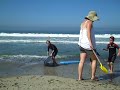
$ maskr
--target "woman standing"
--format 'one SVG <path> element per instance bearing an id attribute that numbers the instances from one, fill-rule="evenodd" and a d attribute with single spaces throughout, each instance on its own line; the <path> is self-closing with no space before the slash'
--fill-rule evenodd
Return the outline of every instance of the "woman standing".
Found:
<path id="1" fill-rule="evenodd" d="M 92 74 L 91 79 L 93 80 L 97 80 L 97 78 L 95 76 L 96 70 L 96 66 L 97 60 L 92 50 L 93 49 L 97 48 L 96 47 L 95 38 L 94 31 L 92 30 L 93 24 L 94 21 L 99 20 L 99 19 L 96 12 L 94 11 L 90 11 L 88 14 L 88 16 L 86 16 L 84 21 L 82 22 L 81 27 L 79 39 L 79 43 L 78 44 L 80 47 L 80 62 L 78 66 L 78 73 L 79 77 L 78 75 L 78 80 L 83 80 L 82 76 L 84 64 L 87 57 L 88 57 L 88 55 L 91 60 L 91 64 Z"/>

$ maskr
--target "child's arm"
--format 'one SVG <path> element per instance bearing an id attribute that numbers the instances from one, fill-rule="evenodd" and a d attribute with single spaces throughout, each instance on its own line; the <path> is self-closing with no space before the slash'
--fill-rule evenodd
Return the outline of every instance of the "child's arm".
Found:
<path id="1" fill-rule="evenodd" d="M 120 56 L 120 49 L 119 47 L 117 56 Z"/>
<path id="2" fill-rule="evenodd" d="M 118 53 L 117 56 L 120 56 L 120 49 L 118 45 L 116 43 L 116 48 L 118 49 Z"/>
<path id="3" fill-rule="evenodd" d="M 106 50 L 104 47 L 103 50 L 108 51 L 109 47 L 109 45 L 108 43 Z"/>
<path id="4" fill-rule="evenodd" d="M 108 49 L 104 49 L 102 50 L 108 51 Z"/>

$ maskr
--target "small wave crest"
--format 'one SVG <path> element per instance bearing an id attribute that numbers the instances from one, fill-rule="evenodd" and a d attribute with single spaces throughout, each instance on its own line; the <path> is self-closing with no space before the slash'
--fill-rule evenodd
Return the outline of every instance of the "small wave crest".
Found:
<path id="1" fill-rule="evenodd" d="M 49 56 L 44 56 L 30 55 L 3 55 L 1 56 L 0 57 L 0 62 L 10 62 L 22 64 L 34 64 L 43 63 L 45 59 L 46 60 L 48 57 Z M 57 59 L 61 59 L 65 58 L 63 59 L 68 58 L 73 56 L 71 55 L 63 55 L 65 56 L 61 55 L 63 56 L 57 55 L 56 57 Z"/>
<path id="2" fill-rule="evenodd" d="M 0 33 L 0 36 L 11 37 L 79 37 L 79 34 L 47 34 L 33 33 Z M 114 36 L 115 38 L 119 38 L 120 36 L 120 34 L 96 34 L 95 37 L 98 38 L 109 38 L 110 36 Z"/>
<path id="3" fill-rule="evenodd" d="M 43 40 L 0 40 L 0 43 L 45 43 L 47 41 Z M 78 41 L 52 41 L 51 39 L 51 42 L 55 43 L 59 43 L 70 44 L 78 44 Z M 96 41 L 97 44 L 108 44 L 110 42 L 106 41 Z M 114 43 L 120 44 L 120 42 L 116 41 L 118 42 L 116 42 Z"/>
<path id="4" fill-rule="evenodd" d="M 43 56 L 31 55 L 3 55 L 1 56 L 0 57 L 0 62 L 9 62 L 20 63 L 24 63 L 35 62 L 39 62 L 44 60 L 48 57 L 47 56 Z"/>

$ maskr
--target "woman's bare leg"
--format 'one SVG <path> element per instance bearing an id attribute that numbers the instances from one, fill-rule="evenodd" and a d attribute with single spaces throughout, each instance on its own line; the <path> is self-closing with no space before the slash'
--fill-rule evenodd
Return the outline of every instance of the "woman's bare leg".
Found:
<path id="1" fill-rule="evenodd" d="M 97 66 L 96 67 L 97 63 L 97 59 L 94 54 L 91 58 L 92 58 L 91 67 L 92 71 L 91 75 L 92 73 L 91 79 L 95 79 L 95 75 Z"/>
<path id="2" fill-rule="evenodd" d="M 91 64 L 92 72 L 92 77 L 90 78 L 94 79 L 95 78 L 96 68 L 96 62 L 98 61 L 94 60 L 93 60 Z"/>
<path id="3" fill-rule="evenodd" d="M 87 54 L 85 53 L 81 53 L 80 56 L 80 62 L 78 66 L 78 80 L 82 80 L 82 75 L 84 64 L 84 63 L 86 59 Z"/>

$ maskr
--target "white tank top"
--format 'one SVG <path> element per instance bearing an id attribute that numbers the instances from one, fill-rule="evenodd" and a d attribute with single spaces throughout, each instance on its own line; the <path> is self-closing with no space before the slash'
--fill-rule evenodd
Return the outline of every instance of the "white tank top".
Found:
<path id="1" fill-rule="evenodd" d="M 87 31 L 88 31 L 86 27 L 83 28 L 82 24 L 81 27 L 79 39 L 78 45 L 85 49 L 90 50 L 91 50 L 89 41 L 87 35 Z M 93 47 L 94 48 L 96 48 L 95 37 L 94 31 L 92 29 L 91 31 L 91 36 Z M 86 25 L 87 20 L 85 23 Z"/>

